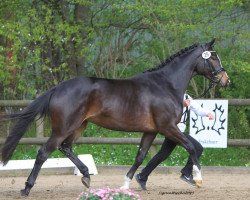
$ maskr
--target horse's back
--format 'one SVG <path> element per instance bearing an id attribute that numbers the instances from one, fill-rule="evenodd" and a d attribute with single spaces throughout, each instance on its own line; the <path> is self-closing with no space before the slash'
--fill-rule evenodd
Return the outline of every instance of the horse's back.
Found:
<path id="1" fill-rule="evenodd" d="M 156 131 L 155 116 L 157 115 L 156 110 L 157 105 L 165 104 L 165 99 L 156 92 L 157 89 L 153 90 L 148 83 L 142 80 L 125 79 L 121 80 L 97 78 L 82 77 L 78 77 L 61 83 L 57 88 L 52 98 L 50 107 L 54 112 L 55 120 L 59 118 L 63 121 L 71 120 L 73 124 L 77 123 L 77 125 L 84 121 L 88 121 L 104 127 L 115 130 L 138 131 Z M 164 112 L 164 106 L 162 106 L 159 112 Z"/>
<path id="2" fill-rule="evenodd" d="M 54 119 L 61 119 L 61 121 L 65 121 L 73 119 L 79 121 L 78 124 L 82 121 L 89 121 L 101 126 L 112 129 L 133 131 L 144 129 L 141 127 L 152 130 L 154 125 L 150 110 L 150 98 L 146 97 L 147 92 L 143 84 L 137 81 L 126 79 L 119 80 L 115 79 L 110 79 L 87 77 L 79 77 L 63 82 L 57 86 L 56 90 L 51 100 L 50 108 L 54 115 Z"/>

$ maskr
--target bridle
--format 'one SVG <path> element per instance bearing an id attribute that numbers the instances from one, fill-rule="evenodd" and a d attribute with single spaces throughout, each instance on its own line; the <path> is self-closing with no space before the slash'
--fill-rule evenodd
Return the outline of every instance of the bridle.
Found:
<path id="1" fill-rule="evenodd" d="M 204 69 L 206 66 L 207 65 L 211 72 L 212 76 L 213 77 L 209 79 L 209 86 L 202 94 L 195 98 L 200 98 L 206 95 L 208 91 L 221 81 L 222 76 L 219 80 L 217 80 L 216 77 L 220 72 L 225 71 L 225 70 L 222 66 L 220 59 L 217 54 L 216 55 L 218 59 L 220 64 L 219 66 L 215 68 L 211 63 L 209 60 L 210 56 L 211 58 L 212 53 L 216 53 L 217 52 L 215 51 L 211 51 L 205 50 L 202 47 L 203 51 L 203 54 L 202 52 L 201 56 L 204 60 Z M 216 71 L 216 68 L 220 68 L 218 69 Z"/>
<path id="2" fill-rule="evenodd" d="M 220 64 L 219 66 L 215 68 L 211 63 L 209 60 L 209 58 L 210 58 L 212 54 L 210 53 L 216 53 L 216 51 L 204 51 L 201 56 L 202 56 L 202 57 L 204 60 L 204 69 L 207 64 L 209 68 L 210 68 L 212 76 L 213 76 L 212 79 L 209 80 L 216 84 L 220 82 L 220 79 L 216 81 L 215 78 L 220 72 L 225 71 L 225 70 L 222 66 L 221 62 L 217 54 L 216 55 L 218 59 Z M 216 68 L 220 68 L 218 69 L 216 71 Z"/>

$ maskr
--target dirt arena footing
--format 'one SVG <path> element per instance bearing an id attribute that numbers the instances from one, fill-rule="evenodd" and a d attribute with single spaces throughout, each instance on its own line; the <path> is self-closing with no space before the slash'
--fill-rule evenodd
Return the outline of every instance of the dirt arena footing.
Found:
<path id="1" fill-rule="evenodd" d="M 202 167 L 203 183 L 202 188 L 198 188 L 191 186 L 179 179 L 181 167 L 158 167 L 150 176 L 147 183 L 147 191 L 142 191 L 134 178 L 131 182 L 131 189 L 140 195 L 141 199 L 150 200 L 177 200 L 192 200 L 197 199 L 226 200 L 230 199 L 239 200 L 250 200 L 250 167 Z M 31 191 L 29 196 L 24 199 L 31 200 L 51 200 L 65 200 L 76 199 L 81 192 L 86 190 L 81 182 L 81 177 L 73 175 L 74 168 L 61 168 L 59 169 L 43 169 L 39 175 L 34 186 Z M 0 171 L 0 200 L 23 199 L 20 195 L 20 190 L 23 189 L 24 185 L 30 170 L 16 171 Z M 98 175 L 91 175 L 91 188 L 103 188 L 107 187 L 114 188 L 119 188 L 123 183 L 124 177 L 129 168 L 128 166 L 97 166 L 98 171 Z"/>

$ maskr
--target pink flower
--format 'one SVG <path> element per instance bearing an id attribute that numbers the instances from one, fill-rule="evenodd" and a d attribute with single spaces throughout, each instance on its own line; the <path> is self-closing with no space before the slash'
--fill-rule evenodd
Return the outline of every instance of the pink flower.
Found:
<path id="1" fill-rule="evenodd" d="M 77 200 L 90 200 L 96 198 L 100 198 L 100 200 L 113 200 L 115 196 L 116 197 L 126 197 L 126 199 L 136 200 L 140 200 L 140 196 L 133 191 L 131 190 L 126 190 L 116 189 L 112 189 L 108 187 L 107 188 L 99 189 L 91 189 L 87 192 L 81 192 Z"/>

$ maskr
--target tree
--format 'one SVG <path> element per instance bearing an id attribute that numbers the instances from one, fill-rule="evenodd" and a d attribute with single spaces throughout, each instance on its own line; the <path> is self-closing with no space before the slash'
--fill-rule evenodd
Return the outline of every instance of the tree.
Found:
<path id="1" fill-rule="evenodd" d="M 0 58 L 1 66 L 2 98 L 32 98 L 39 93 L 64 80 L 80 75 L 85 75 L 114 78 L 127 77 L 143 71 L 159 63 L 180 49 L 198 42 L 205 42 L 217 37 L 216 47 L 231 78 L 243 69 L 249 71 L 249 55 L 248 51 L 249 41 L 249 29 L 248 25 L 249 13 L 249 2 L 242 0 L 225 1 L 215 2 L 200 0 L 191 3 L 187 0 L 178 1 L 174 0 L 167 1 L 163 0 L 138 0 L 134 1 L 128 0 L 117 1 L 113 0 L 106 1 L 94 0 L 45 0 L 41 1 L 17 0 L 10 1 L 2 0 L 1 5 L 1 24 L 5 24 L 0 28 L 2 56 Z M 191 81 L 189 92 L 197 96 L 207 87 L 208 82 L 202 78 L 197 78 Z M 15 87 L 10 88 L 12 67 L 16 68 Z M 223 91 L 214 88 L 208 96 L 215 97 L 220 97 Z M 13 54 L 11 67 L 7 62 L 6 55 L 10 50 Z M 238 97 L 236 90 L 227 94 L 233 97 Z M 11 41 L 11 47 L 6 45 L 6 41 Z M 11 13 L 11 17 L 6 19 L 7 13 Z M 8 71 L 3 67 L 8 65 Z M 243 93 L 247 95 L 247 88 Z M 241 87 L 247 84 L 242 83 Z"/>

